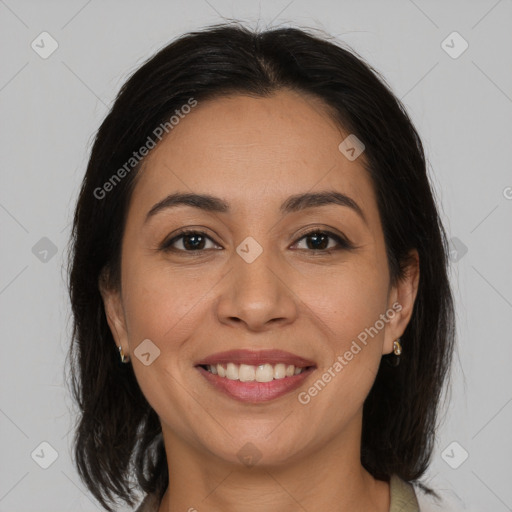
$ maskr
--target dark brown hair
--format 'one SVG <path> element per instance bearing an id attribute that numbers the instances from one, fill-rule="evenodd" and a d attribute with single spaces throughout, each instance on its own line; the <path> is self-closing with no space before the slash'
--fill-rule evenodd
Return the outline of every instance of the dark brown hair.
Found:
<path id="1" fill-rule="evenodd" d="M 454 312 L 447 271 L 447 243 L 428 178 L 423 147 L 420 138 L 400 101 L 395 97 L 378 73 L 353 51 L 344 47 L 331 38 L 293 27 L 256 32 L 236 23 L 217 25 L 181 36 L 143 64 L 125 83 L 97 133 L 77 203 L 70 246 L 69 288 L 74 323 L 70 359 L 72 392 L 80 410 L 73 449 L 79 474 L 94 496 L 111 512 L 110 502 L 120 499 L 134 506 L 134 489 L 163 496 L 169 477 L 159 418 L 142 394 L 131 365 L 122 364 L 106 319 L 98 282 L 103 270 L 108 270 L 111 286 L 120 286 L 120 251 L 128 206 L 140 163 L 134 166 L 100 199 L 97 192 L 132 156 L 173 113 L 192 98 L 199 102 L 228 94 L 243 93 L 266 98 L 279 89 L 288 88 L 322 100 L 344 131 L 355 134 L 365 145 L 364 162 L 373 183 L 384 233 L 390 278 L 395 284 L 403 275 L 410 249 L 418 250 L 420 265 L 419 287 L 411 319 L 401 339 L 403 351 L 399 367 L 386 364 L 392 354 L 383 356 L 377 378 L 364 404 L 361 455 L 362 464 L 375 478 L 386 479 L 393 473 L 408 481 L 417 481 L 428 467 L 432 452 L 441 395 L 451 362 L 454 336 Z"/>

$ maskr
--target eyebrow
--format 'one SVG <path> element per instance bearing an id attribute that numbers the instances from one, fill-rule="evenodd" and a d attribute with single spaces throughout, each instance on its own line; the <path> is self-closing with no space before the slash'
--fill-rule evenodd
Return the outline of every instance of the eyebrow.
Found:
<path id="1" fill-rule="evenodd" d="M 362 210 L 354 200 L 345 194 L 335 191 L 322 191 L 324 192 L 297 194 L 289 197 L 281 204 L 280 211 L 283 215 L 304 210 L 309 208 L 313 208 L 333 204 L 350 208 L 358 214 L 367 225 L 367 220 Z M 146 216 L 145 222 L 158 213 L 164 210 L 182 205 L 189 206 L 209 212 L 222 213 L 229 213 L 230 209 L 229 203 L 220 198 L 206 194 L 186 193 L 174 193 L 169 195 L 154 205 L 149 211 Z"/>

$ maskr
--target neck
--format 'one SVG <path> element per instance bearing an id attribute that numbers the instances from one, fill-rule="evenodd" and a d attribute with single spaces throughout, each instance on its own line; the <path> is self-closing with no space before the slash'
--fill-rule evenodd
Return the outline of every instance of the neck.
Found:
<path id="1" fill-rule="evenodd" d="M 159 512 L 194 511 L 224 512 L 228 510 L 236 510 L 240 512 L 258 512 L 269 509 L 275 512 L 294 512 L 298 510 L 317 511 L 355 512 L 371 510 L 377 512 L 389 512 L 390 500 L 389 483 L 374 479 L 360 464 L 360 431 L 356 424 L 352 435 L 338 436 L 318 447 L 314 447 L 302 456 L 295 456 L 293 460 L 277 465 L 264 465 L 264 458 L 252 467 L 229 463 L 205 451 L 200 451 L 174 436 L 169 431 L 163 430 L 168 462 L 170 479 L 168 488 L 160 505 Z"/>

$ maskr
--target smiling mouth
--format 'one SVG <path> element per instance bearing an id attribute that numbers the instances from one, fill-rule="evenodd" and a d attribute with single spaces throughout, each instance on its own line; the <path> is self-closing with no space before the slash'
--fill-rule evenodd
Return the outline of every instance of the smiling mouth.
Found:
<path id="1" fill-rule="evenodd" d="M 231 398 L 247 404 L 257 404 L 271 401 L 287 395 L 297 389 L 315 370 L 317 366 L 296 367 L 290 364 L 279 363 L 274 365 L 267 363 L 252 365 L 229 363 L 220 363 L 213 365 L 197 365 L 196 367 L 213 389 L 217 390 Z"/>
<path id="2" fill-rule="evenodd" d="M 212 387 L 210 388 L 241 402 L 256 404 L 274 400 L 290 393 L 299 387 L 317 369 L 314 361 L 283 350 L 255 350 L 239 349 L 220 352 L 195 362 L 195 367 Z"/>
<path id="3" fill-rule="evenodd" d="M 225 363 L 226 364 L 204 365 L 198 365 L 202 368 L 210 373 L 219 377 L 235 381 L 246 382 L 258 382 L 262 383 L 289 378 L 302 373 L 312 366 L 300 367 L 290 364 L 279 363 L 274 365 L 270 364 L 250 365 L 245 364 Z"/>

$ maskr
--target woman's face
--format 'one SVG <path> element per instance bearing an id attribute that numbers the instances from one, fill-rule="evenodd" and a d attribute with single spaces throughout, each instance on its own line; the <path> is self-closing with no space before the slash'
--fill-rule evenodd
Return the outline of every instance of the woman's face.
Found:
<path id="1" fill-rule="evenodd" d="M 129 207 L 122 247 L 121 292 L 102 291 L 112 332 L 131 360 L 141 390 L 160 418 L 167 446 L 186 446 L 206 457 L 215 456 L 229 462 L 246 463 L 248 457 L 269 464 L 285 463 L 336 443 L 359 440 L 363 403 L 373 383 L 383 354 L 392 352 L 393 340 L 402 334 L 410 317 L 418 278 L 413 274 L 393 288 L 390 284 L 382 227 L 370 178 L 362 164 L 364 152 L 355 160 L 349 146 L 338 147 L 347 136 L 326 114 L 320 102 L 291 91 L 281 91 L 268 98 L 254 98 L 241 95 L 199 103 L 148 156 L 137 181 Z M 169 199 L 178 194 L 209 196 L 209 201 L 194 200 L 196 206 Z M 330 194 L 322 204 L 309 194 Z M 197 233 L 179 236 L 183 228 Z"/>

